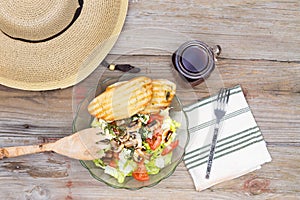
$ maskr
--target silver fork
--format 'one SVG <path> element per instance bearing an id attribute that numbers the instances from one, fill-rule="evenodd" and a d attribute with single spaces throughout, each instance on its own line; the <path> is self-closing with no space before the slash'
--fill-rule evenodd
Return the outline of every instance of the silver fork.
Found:
<path id="1" fill-rule="evenodd" d="M 216 124 L 215 124 L 213 137 L 210 150 L 209 156 L 207 164 L 206 176 L 204 177 L 209 180 L 212 164 L 212 162 L 214 158 L 214 156 L 217 140 L 218 134 L 221 127 L 220 128 L 220 123 L 222 119 L 225 115 L 227 108 L 228 100 L 229 102 L 230 91 L 231 90 L 227 89 L 221 88 L 217 97 L 217 101 L 216 106 L 214 110 L 214 113 L 216 117 Z"/>

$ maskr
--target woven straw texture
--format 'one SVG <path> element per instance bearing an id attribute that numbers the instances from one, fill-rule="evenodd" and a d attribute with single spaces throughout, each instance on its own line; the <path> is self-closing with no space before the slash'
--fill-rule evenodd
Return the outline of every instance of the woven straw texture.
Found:
<path id="1" fill-rule="evenodd" d="M 75 12 L 79 5 L 77 1 L 59 0 L 47 1 L 49 0 L 33 0 L 29 1 L 13 0 L 0 2 L 0 42 L 1 46 L 0 51 L 0 84 L 15 88 L 27 90 L 48 90 L 69 87 L 79 82 L 88 76 L 99 64 L 109 52 L 116 41 L 124 23 L 127 11 L 128 4 L 128 0 L 84 0 L 83 6 L 80 14 L 74 23 L 63 32 L 59 34 L 72 20 Z M 50 38 L 57 33 L 57 36 Z"/>

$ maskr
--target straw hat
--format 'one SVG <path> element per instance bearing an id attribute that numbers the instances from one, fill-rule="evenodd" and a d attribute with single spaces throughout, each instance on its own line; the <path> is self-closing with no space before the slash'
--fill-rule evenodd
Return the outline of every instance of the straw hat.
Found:
<path id="1" fill-rule="evenodd" d="M 127 11 L 128 4 L 128 0 L 29 0 L 25 1 L 21 0 L 2 0 L 0 3 L 0 42 L 1 46 L 0 51 L 0 84 L 15 88 L 27 90 L 47 90 L 67 87 L 78 83 L 92 73 L 109 52 L 116 41 L 124 23 Z"/>

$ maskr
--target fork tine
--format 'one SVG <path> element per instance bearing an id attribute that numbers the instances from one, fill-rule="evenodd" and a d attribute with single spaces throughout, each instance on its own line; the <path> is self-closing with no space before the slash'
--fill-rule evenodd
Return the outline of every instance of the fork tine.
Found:
<path id="1" fill-rule="evenodd" d="M 218 100 L 222 103 L 226 103 L 227 105 L 229 98 L 230 94 L 230 90 L 228 89 L 223 88 L 221 89 L 220 90 L 217 100 Z"/>
<path id="2" fill-rule="evenodd" d="M 227 89 L 226 93 L 227 91 L 226 98 L 226 104 L 228 104 L 230 93 L 230 89 Z"/>
<path id="3" fill-rule="evenodd" d="M 223 89 L 222 98 L 222 103 L 225 103 L 226 99 L 226 94 L 227 90 L 225 89 Z"/>
<path id="4" fill-rule="evenodd" d="M 218 100 L 220 103 L 224 103 L 226 99 L 226 97 L 227 89 L 223 88 L 221 88 L 218 96 Z"/>
<path id="5" fill-rule="evenodd" d="M 221 88 L 219 91 L 216 103 L 216 109 L 222 109 L 223 105 L 223 102 L 222 104 L 224 97 L 223 99 L 224 93 L 224 88 Z"/>
<path id="6" fill-rule="evenodd" d="M 221 88 L 219 92 L 217 97 L 217 101 L 218 101 L 222 98 L 223 94 L 223 88 Z"/>
<path id="7" fill-rule="evenodd" d="M 226 89 L 223 89 L 222 98 L 221 102 L 224 103 L 225 103 L 226 99 L 226 91 L 227 93 Z"/>

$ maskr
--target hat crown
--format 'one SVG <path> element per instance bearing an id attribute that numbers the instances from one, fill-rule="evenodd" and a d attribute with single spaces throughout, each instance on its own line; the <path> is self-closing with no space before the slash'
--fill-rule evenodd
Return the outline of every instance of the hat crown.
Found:
<path id="1" fill-rule="evenodd" d="M 72 21 L 75 15 L 76 10 L 79 6 L 78 1 L 74 0 L 6 0 L 0 2 L 0 28 L 2 32 L 11 37 L 25 40 L 29 40 L 33 41 L 42 40 L 53 37 L 63 31 Z"/>

